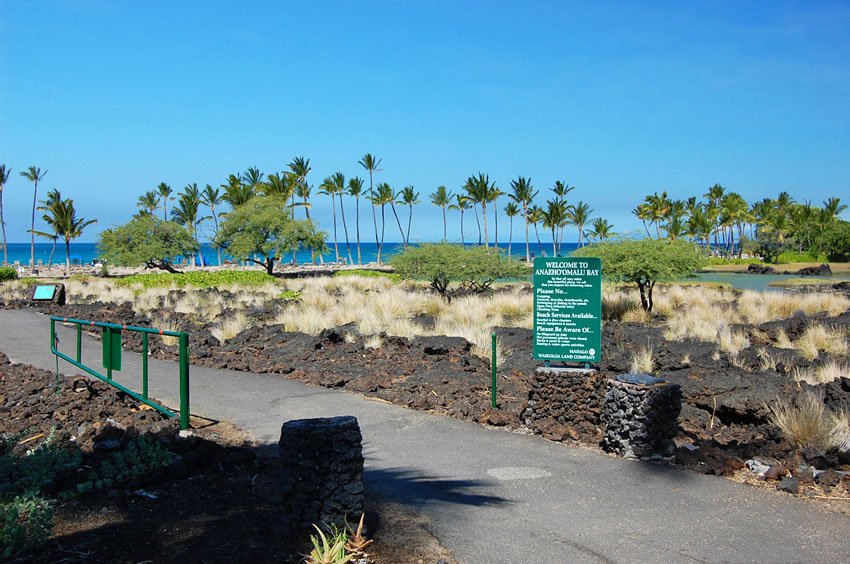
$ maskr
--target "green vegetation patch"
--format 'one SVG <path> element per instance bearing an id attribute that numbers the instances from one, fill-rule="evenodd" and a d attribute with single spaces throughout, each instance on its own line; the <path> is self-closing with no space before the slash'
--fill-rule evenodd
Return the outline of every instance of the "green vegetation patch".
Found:
<path id="1" fill-rule="evenodd" d="M 768 286 L 775 287 L 788 288 L 810 286 L 829 286 L 846 281 L 845 279 L 836 277 L 801 277 L 775 281 L 769 283 Z"/>
<path id="2" fill-rule="evenodd" d="M 344 270 L 338 271 L 333 274 L 333 277 L 343 277 L 352 276 L 370 278 L 386 278 L 395 283 L 400 281 L 402 277 L 399 273 L 373 270 L 359 269 L 355 269 L 353 270 Z"/>
<path id="3" fill-rule="evenodd" d="M 144 288 L 160 288 L 192 286 L 200 288 L 209 288 L 232 285 L 255 287 L 276 283 L 276 279 L 264 272 L 255 271 L 220 270 L 218 271 L 193 271 L 175 274 L 163 273 L 133 275 L 116 279 L 114 283 L 119 286 L 131 286 L 140 285 Z"/>
<path id="4" fill-rule="evenodd" d="M 14 280 L 18 278 L 17 272 L 14 268 L 10 267 L 0 267 L 0 281 Z"/>
<path id="5" fill-rule="evenodd" d="M 815 262 L 822 263 L 827 262 L 827 256 L 811 251 L 805 251 L 801 252 L 797 251 L 784 251 L 777 256 L 776 260 L 776 264 L 785 264 L 798 263 Z"/>
<path id="6" fill-rule="evenodd" d="M 391 257 L 390 263 L 401 277 L 407 279 L 433 280 L 441 275 L 452 281 L 477 281 L 503 279 L 526 279 L 530 274 L 530 267 L 523 262 L 509 257 L 501 250 L 482 246 L 466 248 L 459 245 L 444 243 L 435 243 L 409 247 L 402 252 Z"/>
<path id="7" fill-rule="evenodd" d="M 749 258 L 728 258 L 711 256 L 707 258 L 706 265 L 710 266 L 733 265 L 747 265 L 751 264 L 762 265 L 766 263 L 757 259 Z"/>

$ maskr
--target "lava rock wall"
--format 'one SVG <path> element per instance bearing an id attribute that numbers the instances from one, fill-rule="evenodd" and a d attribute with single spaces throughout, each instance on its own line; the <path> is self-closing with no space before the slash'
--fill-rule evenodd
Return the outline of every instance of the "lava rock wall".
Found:
<path id="1" fill-rule="evenodd" d="M 569 438 L 576 440 L 597 441 L 601 438 L 601 422 L 602 402 L 605 392 L 605 380 L 594 370 L 571 370 L 560 368 L 538 368 L 532 379 L 528 405 L 523 415 L 524 424 L 536 433 L 553 440 L 563 440 Z"/>
<path id="2" fill-rule="evenodd" d="M 283 523 L 291 534 L 308 528 L 313 524 L 334 524 L 341 528 L 345 526 L 345 520 L 356 522 L 363 510 L 363 472 L 362 437 L 357 418 L 351 416 L 294 420 L 282 424 L 279 448 L 284 494 Z"/>
<path id="3" fill-rule="evenodd" d="M 681 410 L 682 393 L 679 385 L 667 383 L 648 385 L 632 384 L 611 379 L 606 382 L 607 389 L 602 410 L 602 422 L 607 426 L 602 445 L 602 449 L 631 458 L 640 458 L 659 454 L 670 457 L 675 451 L 675 446 L 672 440 L 678 430 L 678 417 Z"/>

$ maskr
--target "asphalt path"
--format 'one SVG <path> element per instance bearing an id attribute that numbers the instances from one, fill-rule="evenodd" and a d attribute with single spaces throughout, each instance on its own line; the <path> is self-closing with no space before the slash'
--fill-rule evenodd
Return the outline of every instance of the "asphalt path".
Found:
<path id="1" fill-rule="evenodd" d="M 850 562 L 850 518 L 780 493 L 746 486 L 721 478 L 700 475 L 648 462 L 622 460 L 591 449 L 553 443 L 534 436 L 494 429 L 366 399 L 358 395 L 306 385 L 280 376 L 191 367 L 191 412 L 200 416 L 231 421 L 264 443 L 276 444 L 282 423 L 290 419 L 352 415 L 358 418 L 364 439 L 366 489 L 395 499 L 428 518 L 430 531 L 464 563 L 666 562 Z M 14 361 L 54 370 L 56 361 L 49 350 L 49 318 L 30 310 L 0 310 L 0 349 Z M 173 406 L 178 406 L 177 363 L 150 360 L 150 394 Z M 115 378 L 139 388 L 140 355 L 124 352 L 123 369 Z M 100 367 L 100 341 L 86 335 L 83 348 L 88 366 Z M 59 324 L 60 350 L 73 355 L 74 331 Z M 74 374 L 78 370 L 62 362 L 61 371 Z"/>

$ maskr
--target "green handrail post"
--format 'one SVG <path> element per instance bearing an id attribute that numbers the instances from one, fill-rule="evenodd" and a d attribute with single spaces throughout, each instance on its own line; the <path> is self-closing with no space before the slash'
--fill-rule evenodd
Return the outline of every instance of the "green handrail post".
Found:
<path id="1" fill-rule="evenodd" d="M 493 409 L 497 408 L 497 336 L 494 331 L 491 336 L 491 370 L 492 374 L 491 389 L 491 406 Z"/>
<path id="2" fill-rule="evenodd" d="M 189 357 L 188 334 L 182 331 L 179 336 L 180 366 L 180 425 L 181 429 L 185 430 L 189 428 Z"/>
<path id="3" fill-rule="evenodd" d="M 142 333 L 142 397 L 148 400 L 148 333 Z"/>
<path id="4" fill-rule="evenodd" d="M 82 325 L 78 324 L 76 326 L 76 359 L 78 363 L 82 363 Z"/>

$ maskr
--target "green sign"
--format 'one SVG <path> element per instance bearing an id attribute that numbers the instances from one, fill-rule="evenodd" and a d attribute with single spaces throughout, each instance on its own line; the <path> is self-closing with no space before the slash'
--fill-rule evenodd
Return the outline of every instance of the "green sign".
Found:
<path id="1" fill-rule="evenodd" d="M 109 370 L 121 371 L 122 340 L 122 331 L 108 327 L 103 328 L 103 367 Z"/>
<path id="2" fill-rule="evenodd" d="M 533 271 L 534 299 L 534 320 L 533 353 L 535 359 L 547 361 L 561 361 L 587 363 L 601 361 L 601 260 L 597 258 L 553 258 L 539 257 L 534 260 Z"/>
<path id="3" fill-rule="evenodd" d="M 40 285 L 36 286 L 33 294 L 33 300 L 53 300 L 56 290 L 56 286 L 52 285 Z"/>

